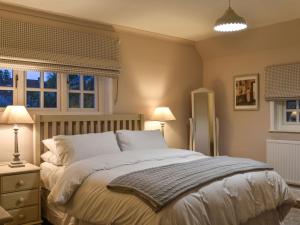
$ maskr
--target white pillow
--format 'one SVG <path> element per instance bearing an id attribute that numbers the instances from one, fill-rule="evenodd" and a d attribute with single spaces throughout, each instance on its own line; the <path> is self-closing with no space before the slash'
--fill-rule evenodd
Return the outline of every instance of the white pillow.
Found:
<path id="1" fill-rule="evenodd" d="M 56 149 L 59 155 L 62 159 L 63 165 L 68 165 L 76 161 L 92 157 L 98 155 L 105 154 L 121 152 L 117 142 L 115 134 L 112 132 L 105 132 L 103 133 L 95 133 L 79 135 L 65 136 L 64 135 L 56 136 L 53 138 L 56 145 Z"/>
<path id="2" fill-rule="evenodd" d="M 159 130 L 137 131 L 121 130 L 116 132 L 119 145 L 122 151 L 138 150 L 147 149 L 159 149 L 168 148 L 167 144 L 166 143 Z"/>
<path id="3" fill-rule="evenodd" d="M 46 146 L 48 150 L 56 154 L 57 154 L 56 146 L 54 141 L 52 137 L 51 139 L 46 139 L 41 142 Z"/>
<path id="4" fill-rule="evenodd" d="M 51 163 L 57 166 L 62 166 L 63 164 L 61 158 L 57 156 L 57 155 L 50 151 L 48 151 L 44 153 L 41 156 L 42 160 L 45 162 Z"/>

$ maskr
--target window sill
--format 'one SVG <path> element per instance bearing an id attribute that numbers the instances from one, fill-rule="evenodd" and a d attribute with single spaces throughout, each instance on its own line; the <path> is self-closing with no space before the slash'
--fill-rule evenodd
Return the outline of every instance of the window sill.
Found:
<path id="1" fill-rule="evenodd" d="M 300 129 L 299 131 L 297 130 L 298 131 L 284 130 L 269 130 L 269 133 L 300 133 Z"/>

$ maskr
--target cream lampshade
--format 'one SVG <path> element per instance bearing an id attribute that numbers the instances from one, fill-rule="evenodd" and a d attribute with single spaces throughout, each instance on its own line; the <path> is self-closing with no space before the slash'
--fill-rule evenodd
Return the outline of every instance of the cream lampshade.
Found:
<path id="1" fill-rule="evenodd" d="M 165 122 L 169 121 L 176 120 L 175 116 L 174 116 L 169 107 L 159 107 L 155 108 L 155 109 L 151 119 L 155 121 L 159 121 L 161 125 L 162 136 L 163 135 L 164 137 L 164 130 Z"/>
<path id="2" fill-rule="evenodd" d="M 18 150 L 18 133 L 19 127 L 18 129 L 18 124 L 32 124 L 33 122 L 32 118 L 31 117 L 24 106 L 21 106 L 15 105 L 13 106 L 7 106 L 0 119 L 0 122 L 4 124 L 14 124 L 15 142 L 15 147 L 13 156 L 14 156 L 13 160 L 8 164 L 12 167 L 20 167 L 25 166 L 24 162 L 20 160 L 20 154 Z"/>
<path id="3" fill-rule="evenodd" d="M 245 19 L 237 14 L 231 7 L 231 1 L 229 0 L 229 6 L 228 8 L 222 16 L 216 22 L 214 28 L 215 31 L 220 32 L 233 32 L 243 30 L 247 28 L 247 24 Z"/>

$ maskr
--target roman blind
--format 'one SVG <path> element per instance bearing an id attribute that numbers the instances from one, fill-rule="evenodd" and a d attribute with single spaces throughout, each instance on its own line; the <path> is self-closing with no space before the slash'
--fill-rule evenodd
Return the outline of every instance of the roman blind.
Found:
<path id="1" fill-rule="evenodd" d="M 282 100 L 300 98 L 300 63 L 294 63 L 290 64 L 276 65 L 268 66 L 265 68 L 265 98 L 267 101 Z"/>
<path id="2" fill-rule="evenodd" d="M 52 25 L 20 21 L 4 18 L 0 18 L 0 63 L 8 65 L 14 68 L 21 68 L 43 70 L 49 69 L 64 72 L 81 73 L 113 77 L 118 76 L 120 72 L 119 55 L 119 39 L 117 35 L 114 31 L 98 30 L 96 32 L 80 31 Z"/>

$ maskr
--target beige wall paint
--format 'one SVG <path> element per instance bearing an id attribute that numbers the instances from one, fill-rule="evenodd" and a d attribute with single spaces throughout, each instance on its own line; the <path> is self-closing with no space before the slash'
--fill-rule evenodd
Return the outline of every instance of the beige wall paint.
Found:
<path id="1" fill-rule="evenodd" d="M 190 44 L 173 41 L 127 32 L 120 32 L 121 48 L 121 56 L 122 72 L 119 84 L 119 100 L 115 108 L 115 113 L 144 113 L 148 120 L 153 108 L 159 105 L 166 105 L 170 107 L 175 115 L 177 120 L 166 125 L 166 138 L 169 145 L 173 147 L 186 148 L 188 143 L 188 119 L 190 115 L 190 91 L 202 85 L 202 72 L 201 59 L 195 47 Z M 0 161 L 7 161 L 11 160 L 13 151 L 13 132 L 10 126 L 0 125 Z M 30 162 L 32 161 L 32 126 L 22 126 L 20 130 L 19 140 L 21 157 Z"/>
<path id="2" fill-rule="evenodd" d="M 288 22 L 257 29 L 250 30 L 240 33 L 225 35 L 221 37 L 208 39 L 197 43 L 197 48 L 203 60 L 203 85 L 214 90 L 216 94 L 216 113 L 220 120 L 220 150 L 222 154 L 228 154 L 234 156 L 248 157 L 260 160 L 265 160 L 266 156 L 266 149 L 265 142 L 267 138 L 282 139 L 300 140 L 300 134 L 273 133 L 269 133 L 269 105 L 264 99 L 264 67 L 268 65 L 275 64 L 296 62 L 300 62 L 300 29 L 300 20 L 297 20 Z M 260 73 L 260 107 L 258 111 L 233 111 L 233 75 Z"/>
<path id="3" fill-rule="evenodd" d="M 188 119 L 191 113 L 190 98 L 190 93 L 192 90 L 202 86 L 202 68 L 201 59 L 197 51 L 193 45 L 167 41 L 142 35 L 138 35 L 128 32 L 120 32 L 121 48 L 121 58 L 122 72 L 119 84 L 119 100 L 115 107 L 115 113 L 136 113 L 140 112 L 145 114 L 145 120 L 149 119 L 155 107 L 161 105 L 169 106 L 173 112 L 177 120 L 167 123 L 165 133 L 167 142 L 171 147 L 184 148 L 188 148 Z"/>

